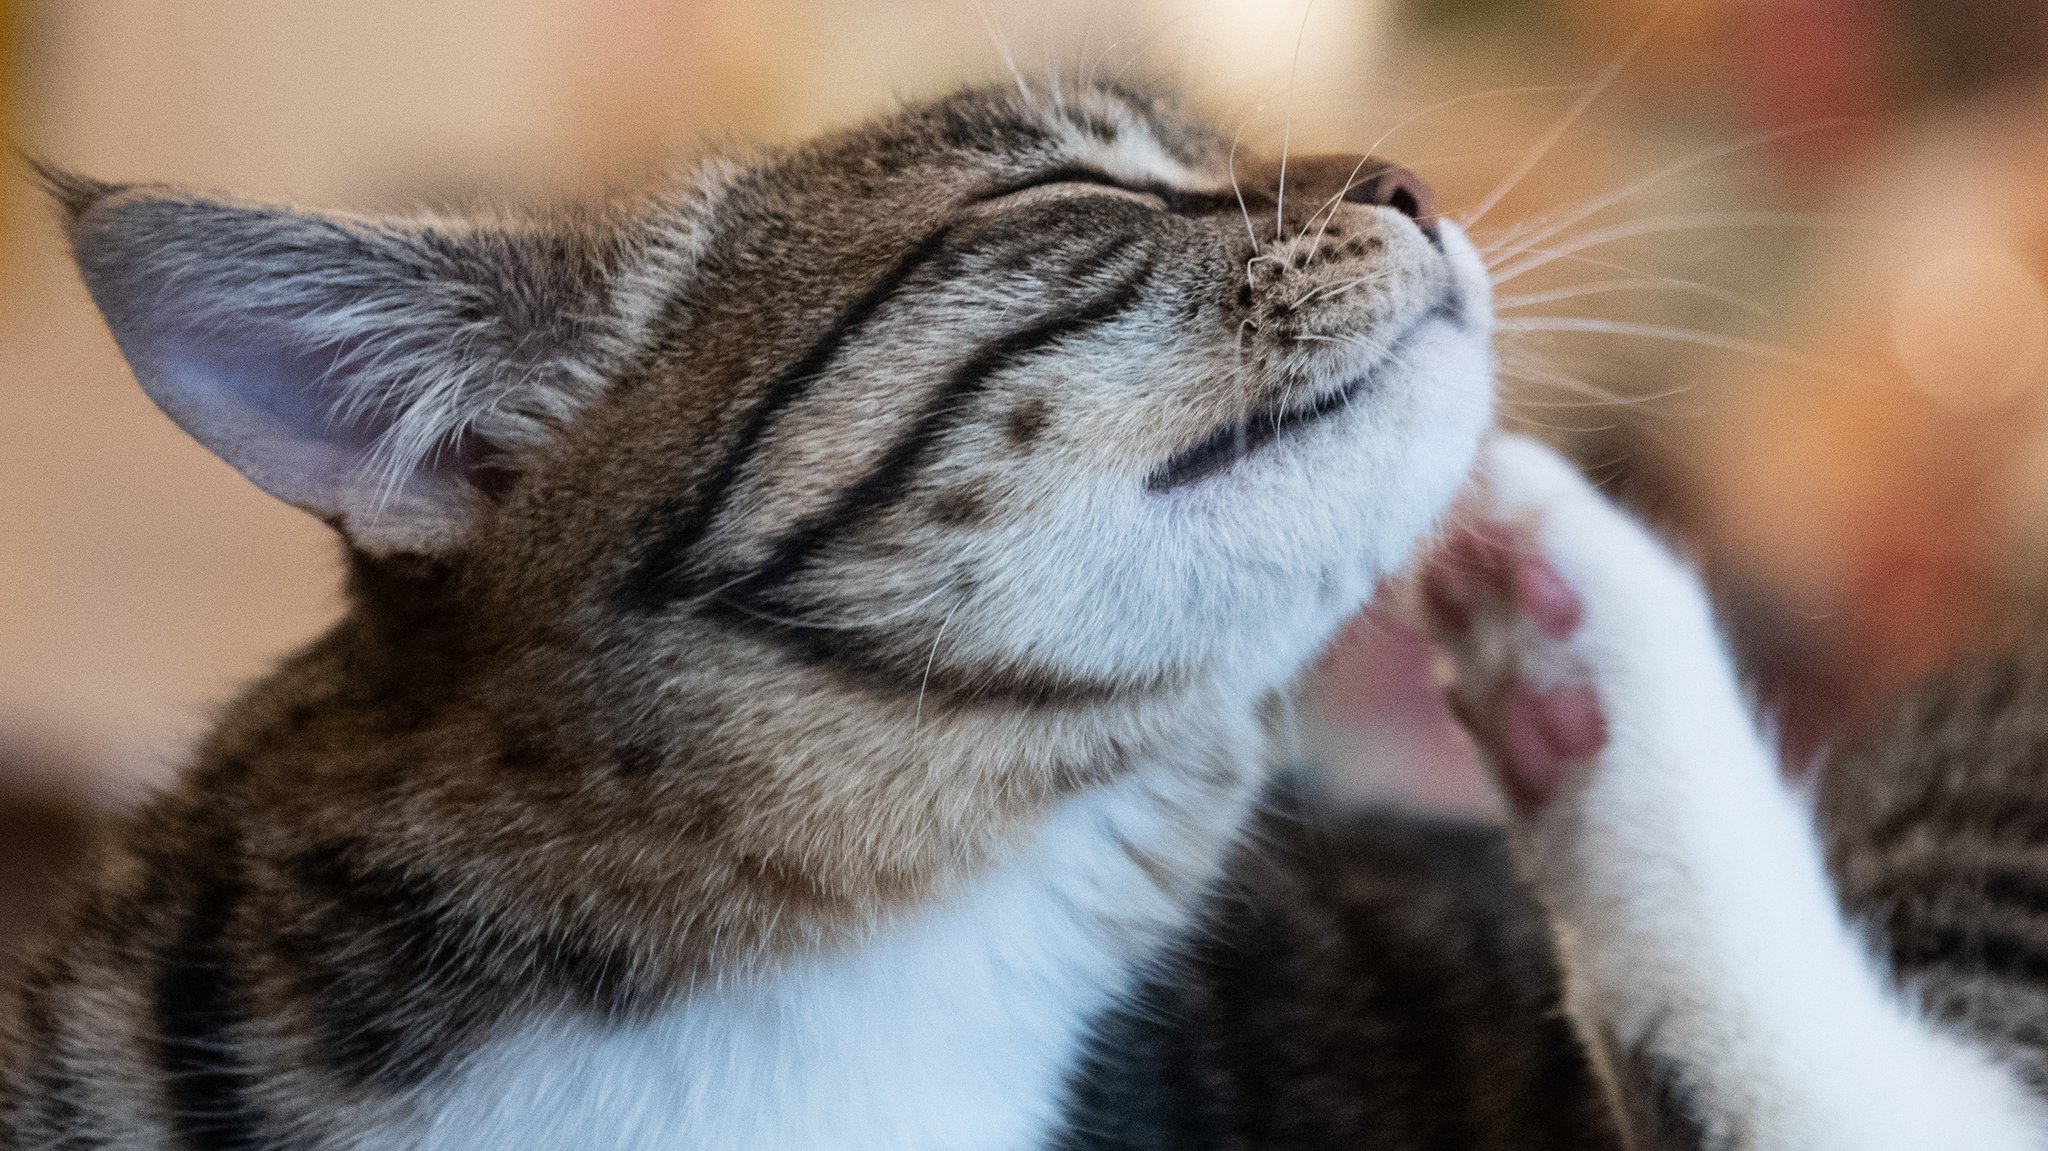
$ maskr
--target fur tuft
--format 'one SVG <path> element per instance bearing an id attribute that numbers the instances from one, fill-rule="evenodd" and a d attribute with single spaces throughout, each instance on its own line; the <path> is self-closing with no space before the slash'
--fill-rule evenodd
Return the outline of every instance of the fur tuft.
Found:
<path id="1" fill-rule="evenodd" d="M 23 149 L 16 148 L 16 153 L 44 192 L 54 200 L 65 214 L 67 227 L 74 223 L 95 204 L 123 190 L 124 186 L 104 181 L 60 167 Z"/>

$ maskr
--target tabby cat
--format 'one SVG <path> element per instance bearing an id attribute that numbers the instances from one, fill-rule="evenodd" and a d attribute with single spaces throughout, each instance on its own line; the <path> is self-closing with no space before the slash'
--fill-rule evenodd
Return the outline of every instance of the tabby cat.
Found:
<path id="1" fill-rule="evenodd" d="M 1491 435 L 1490 287 L 1476 253 L 1411 173 L 1372 157 L 1251 162 L 1159 92 L 1113 85 L 956 94 L 787 151 L 711 161 L 678 187 L 577 211 L 389 220 L 319 214 L 51 173 L 85 280 L 146 391 L 184 428 L 266 490 L 325 519 L 347 544 L 349 613 L 231 708 L 177 786 L 140 812 L 32 964 L 0 1054 L 0 1149 L 1158 1149 L 2041 1148 L 2048 1029 L 2041 733 L 2013 734 L 1953 701 L 1917 758 L 1879 755 L 1829 807 L 1848 911 L 1829 882 L 1820 841 L 1746 709 L 1699 586 L 1683 567 L 1544 448 Z M 1349 813 L 1269 765 L 1285 687 L 1374 589 L 1437 537 L 1421 579 L 1464 714 L 1514 804 L 1511 830 Z M 1877 967 L 1852 923 L 1868 921 L 1895 968 Z M 2002 715 L 2042 678 L 2004 677 Z"/>

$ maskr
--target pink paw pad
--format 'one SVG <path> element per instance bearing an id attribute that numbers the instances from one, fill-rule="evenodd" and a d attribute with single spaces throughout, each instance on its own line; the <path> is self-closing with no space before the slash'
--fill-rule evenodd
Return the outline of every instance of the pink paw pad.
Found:
<path id="1" fill-rule="evenodd" d="M 1539 689 L 1519 676 L 1519 652 L 1491 683 L 1459 682 L 1448 690 L 1451 709 L 1494 763 L 1501 785 L 1518 814 L 1532 816 L 1554 799 L 1570 767 L 1595 755 L 1607 742 L 1606 722 L 1597 694 L 1591 686 L 1567 685 Z M 1508 524 L 1486 521 L 1448 540 L 1426 563 L 1422 577 L 1422 598 L 1441 639 L 1456 650 L 1476 627 L 1501 626 L 1515 619 L 1527 619 L 1544 636 L 1556 641 L 1569 640 L 1584 619 L 1583 601 L 1554 566 L 1537 551 L 1528 533 Z"/>

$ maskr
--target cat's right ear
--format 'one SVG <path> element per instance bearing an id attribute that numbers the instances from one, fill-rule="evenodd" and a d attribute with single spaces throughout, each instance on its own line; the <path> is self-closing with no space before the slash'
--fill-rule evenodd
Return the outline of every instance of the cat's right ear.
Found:
<path id="1" fill-rule="evenodd" d="M 211 198 L 164 187 L 111 185 L 41 167 L 45 184 L 64 209 L 78 267 L 143 388 L 174 421 L 263 489 L 332 523 L 358 545 L 373 551 L 445 552 L 457 547 L 496 487 L 604 385 L 610 363 L 631 340 L 622 283 L 637 280 L 648 239 L 617 220 L 564 216 L 482 220 L 372 220 Z"/>

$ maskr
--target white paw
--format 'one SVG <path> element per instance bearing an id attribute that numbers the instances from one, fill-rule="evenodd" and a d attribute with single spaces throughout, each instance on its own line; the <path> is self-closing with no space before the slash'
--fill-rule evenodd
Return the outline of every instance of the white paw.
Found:
<path id="1" fill-rule="evenodd" d="M 2048 1146 L 2025 1092 L 1986 1058 L 1935 1032 L 1891 1000 L 1840 915 L 1806 811 L 1783 785 L 1775 756 L 1748 713 L 1698 580 L 1660 544 L 1544 447 L 1507 438 L 1487 446 L 1475 515 L 1424 562 L 1421 584 L 1432 625 L 1456 672 L 1448 692 L 1520 815 L 1515 839 L 1521 865 L 1549 913 L 1566 968 L 1568 1008 L 1591 1040 L 1665 1069 L 1719 1140 L 1731 1146 L 1867 1151 L 1962 1147 L 2015 1151 Z"/>

